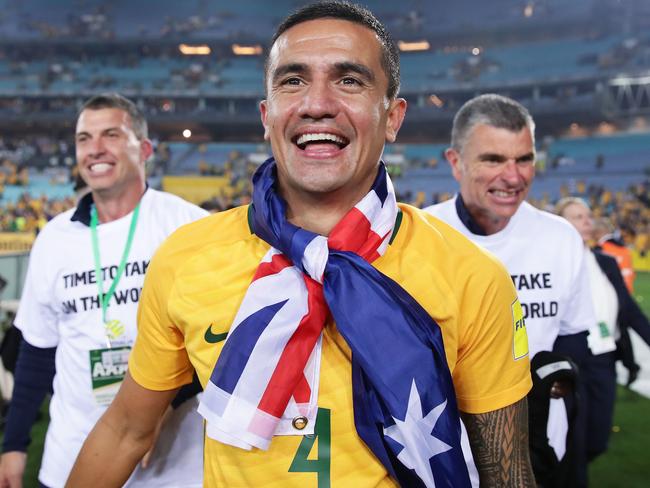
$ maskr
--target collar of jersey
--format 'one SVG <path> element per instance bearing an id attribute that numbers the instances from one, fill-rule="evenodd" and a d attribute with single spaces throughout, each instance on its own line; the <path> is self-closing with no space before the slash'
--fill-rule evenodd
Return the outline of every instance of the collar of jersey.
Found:
<path id="1" fill-rule="evenodd" d="M 401 209 L 399 209 L 397 214 L 392 236 L 388 244 L 391 245 L 396 237 L 401 225 L 403 217 L 403 213 Z M 249 204 L 247 211 L 247 218 L 249 230 L 251 234 L 254 234 L 252 227 L 252 204 Z"/>

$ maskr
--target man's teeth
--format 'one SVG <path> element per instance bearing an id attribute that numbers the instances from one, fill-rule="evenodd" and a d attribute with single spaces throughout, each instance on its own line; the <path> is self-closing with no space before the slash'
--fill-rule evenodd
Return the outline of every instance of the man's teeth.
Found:
<path id="1" fill-rule="evenodd" d="M 518 192 L 514 190 L 513 191 L 493 190 L 492 193 L 497 196 L 500 197 L 508 197 L 516 195 Z"/>
<path id="2" fill-rule="evenodd" d="M 90 166 L 89 168 L 91 172 L 99 172 L 106 171 L 110 169 L 111 165 L 107 163 L 98 163 Z"/>
<path id="3" fill-rule="evenodd" d="M 344 145 L 346 140 L 336 135 L 328 133 L 311 133 L 302 135 L 296 140 L 297 145 L 302 146 L 310 142 L 318 141 L 321 142 L 333 142 L 339 145 Z"/>

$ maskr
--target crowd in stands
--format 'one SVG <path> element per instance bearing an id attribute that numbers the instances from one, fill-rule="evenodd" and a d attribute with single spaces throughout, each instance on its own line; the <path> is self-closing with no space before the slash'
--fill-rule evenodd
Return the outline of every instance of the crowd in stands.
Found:
<path id="1" fill-rule="evenodd" d="M 74 197 L 70 197 L 63 199 L 49 199 L 45 196 L 35 197 L 30 196 L 28 193 L 24 193 L 18 201 L 14 203 L 1 203 L 0 232 L 37 232 L 44 227 L 47 222 L 58 214 L 72 207 L 76 204 Z"/>
<path id="2" fill-rule="evenodd" d="M 650 251 L 650 179 L 630 188 L 628 192 L 613 192 L 601 186 L 587 186 L 580 182 L 571 191 L 568 185 L 563 185 L 560 191 L 561 197 L 569 195 L 583 197 L 591 207 L 595 217 L 608 217 L 619 231 L 624 242 L 642 256 Z M 74 197 L 50 199 L 43 195 L 30 195 L 26 191 L 17 202 L 11 203 L 0 200 L 0 232 L 37 232 L 55 215 L 74 206 L 76 201 Z M 239 170 L 231 164 L 227 164 L 221 169 L 209 166 L 204 167 L 202 174 L 223 176 L 227 177 L 230 183 L 211 198 L 201 203 L 202 207 L 212 212 L 222 211 L 250 202 L 251 178 L 256 166 L 249 163 L 242 166 L 243 170 Z M 429 196 L 423 192 L 400 191 L 398 178 L 396 182 L 398 200 L 420 207 L 443 201 L 454 196 L 449 192 L 434 193 Z M 555 203 L 547 194 L 541 198 L 529 200 L 537 207 L 552 211 Z M 6 174 L 0 170 L 0 175 Z"/>
<path id="3" fill-rule="evenodd" d="M 0 161 L 2 161 L 2 171 L 6 173 L 12 173 L 14 167 L 17 173 L 23 172 L 23 177 L 17 176 L 18 183 L 7 180 L 7 184 L 27 184 L 27 166 L 34 167 L 57 166 L 61 165 L 70 166 L 74 165 L 74 147 L 73 142 L 43 134 L 37 135 L 26 135 L 21 137 L 5 138 L 0 137 Z"/>

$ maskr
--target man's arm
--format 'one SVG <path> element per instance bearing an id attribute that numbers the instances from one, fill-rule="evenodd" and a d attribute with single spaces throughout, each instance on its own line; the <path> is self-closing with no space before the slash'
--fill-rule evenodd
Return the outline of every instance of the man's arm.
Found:
<path id="1" fill-rule="evenodd" d="M 460 413 L 467 430 L 470 444 L 475 463 L 479 473 L 481 487 L 536 487 L 529 454 L 528 431 L 528 415 L 526 398 L 508 406 L 494 411 L 481 414 Z"/>
<path id="2" fill-rule="evenodd" d="M 141 386 L 128 373 L 117 395 L 107 410 L 97 423 L 86 440 L 76 461 L 66 485 L 69 488 L 84 488 L 90 486 L 97 488 L 123 486 L 139 461 L 151 446 L 159 420 L 177 393 L 178 389 L 163 391 L 149 390 Z"/>

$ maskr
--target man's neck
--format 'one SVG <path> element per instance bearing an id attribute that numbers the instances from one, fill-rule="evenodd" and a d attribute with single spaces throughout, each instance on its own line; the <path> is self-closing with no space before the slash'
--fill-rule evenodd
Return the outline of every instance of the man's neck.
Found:
<path id="1" fill-rule="evenodd" d="M 476 234 L 488 236 L 499 232 L 505 228 L 509 222 L 510 218 L 495 218 L 489 215 L 480 208 L 466 203 L 461 194 L 459 194 L 460 203 L 467 213 L 467 215 L 471 220 L 470 224 L 463 222 L 470 231 Z M 475 232 L 476 227 L 483 232 Z"/>
<path id="2" fill-rule="evenodd" d="M 140 200 L 146 188 L 144 183 L 141 185 L 134 185 L 130 187 L 125 191 L 118 193 L 102 191 L 92 191 L 94 205 L 97 210 L 98 218 L 100 223 L 106 223 L 117 220 L 131 213 Z"/>
<path id="3" fill-rule="evenodd" d="M 492 235 L 503 230 L 509 223 L 509 219 L 505 218 L 494 218 L 479 212 L 473 214 L 470 208 L 470 213 L 477 222 L 485 232 L 485 235 Z"/>
<path id="4" fill-rule="evenodd" d="M 324 195 L 318 195 L 292 192 L 284 197 L 287 204 L 286 219 L 294 225 L 323 236 L 328 236 L 331 231 L 346 214 L 362 199 L 365 194 L 360 196 L 347 194 L 345 195 L 335 193 Z"/>
<path id="5" fill-rule="evenodd" d="M 343 217 L 354 205 L 342 205 L 338 202 L 309 201 L 299 200 L 300 201 L 287 202 L 287 220 L 297 226 L 320 235 L 327 236 Z"/>

